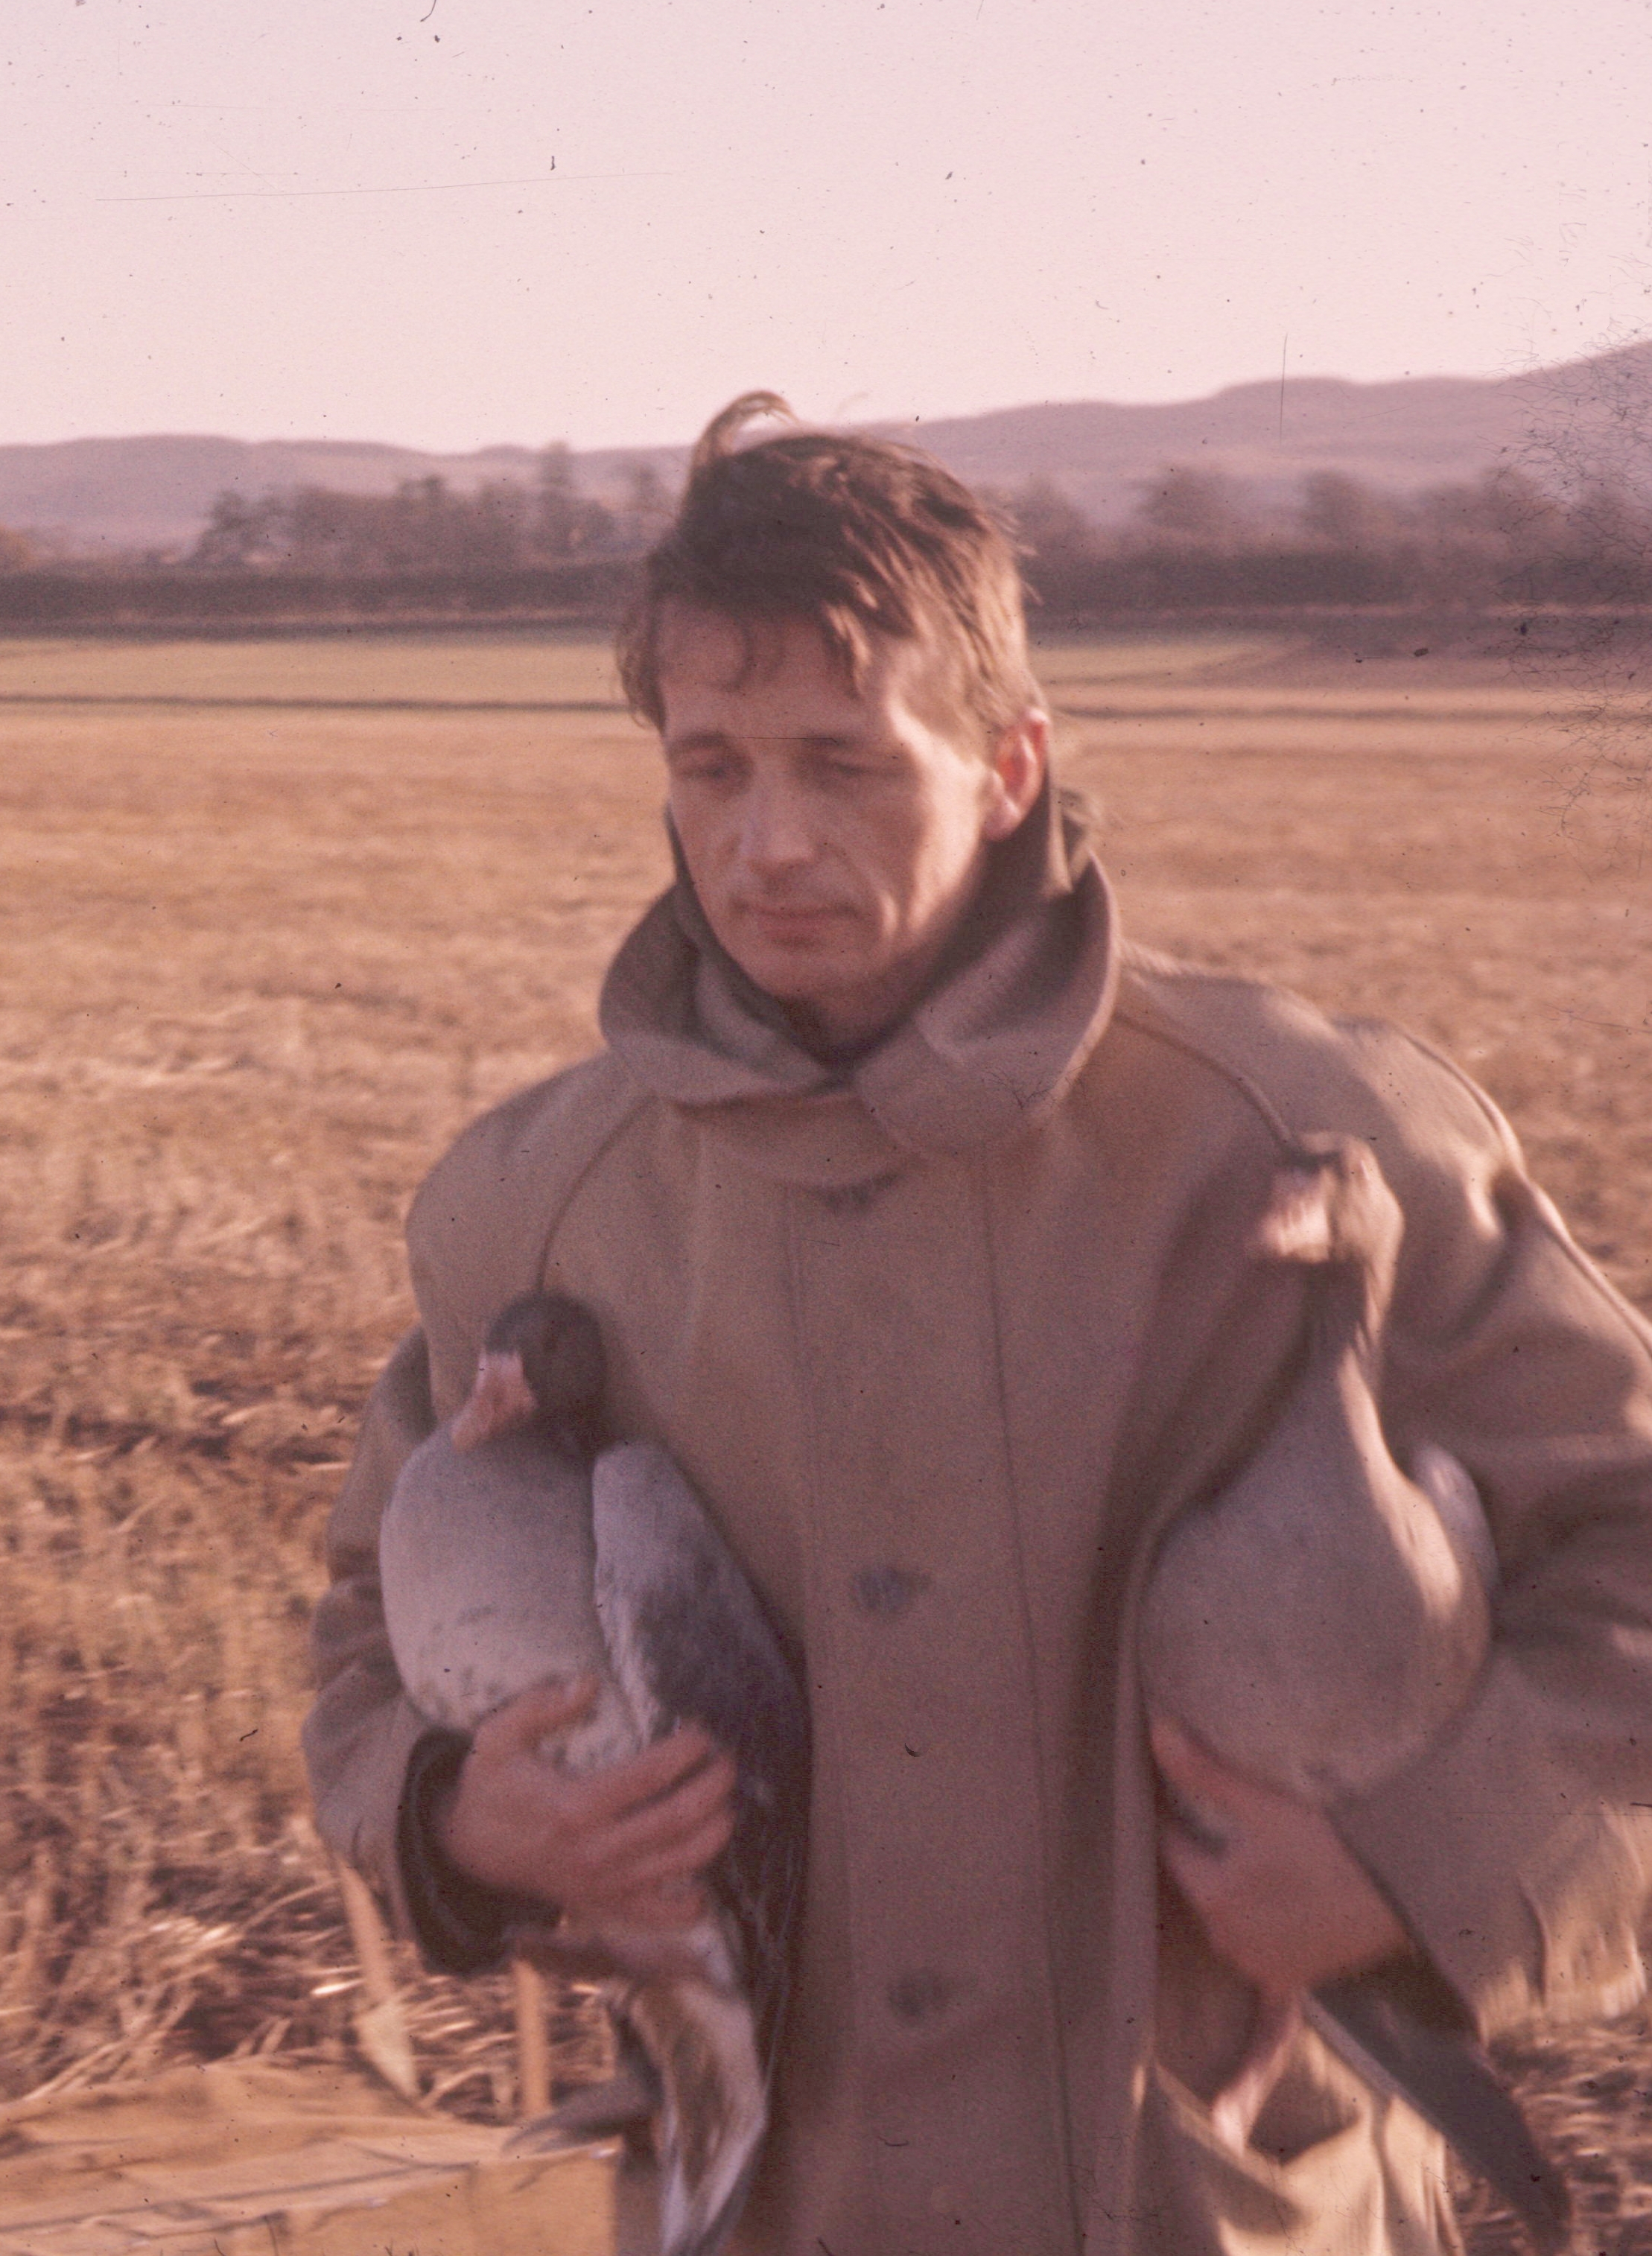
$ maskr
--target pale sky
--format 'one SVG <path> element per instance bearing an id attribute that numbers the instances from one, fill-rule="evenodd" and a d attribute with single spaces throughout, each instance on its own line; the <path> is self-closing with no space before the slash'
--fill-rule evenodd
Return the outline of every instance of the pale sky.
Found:
<path id="1" fill-rule="evenodd" d="M 160 430 L 379 439 L 443 449 L 563 437 L 578 446 L 683 440 L 737 390 L 773 386 L 813 418 L 925 418 L 1047 398 L 1166 399 L 1290 374 L 1510 373 L 1652 331 L 1652 0 L 0 0 L 0 443 Z"/>

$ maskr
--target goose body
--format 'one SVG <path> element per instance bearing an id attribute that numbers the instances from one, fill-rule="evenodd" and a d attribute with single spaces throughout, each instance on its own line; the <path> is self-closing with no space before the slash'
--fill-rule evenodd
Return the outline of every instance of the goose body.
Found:
<path id="1" fill-rule="evenodd" d="M 613 1678 L 594 1597 L 596 1570 L 591 1470 L 537 1433 L 518 1428 L 462 1449 L 442 1426 L 410 1457 L 399 1480 L 380 1533 L 380 1567 L 392 1644 L 405 1688 L 416 1708 L 433 1724 L 466 1732 L 522 1691 L 551 1677 L 597 1676 L 599 1688 L 593 1710 L 558 1745 L 557 1759 L 578 1772 L 597 1768 L 637 1752 L 645 1743 L 633 1710 Z"/>
<path id="2" fill-rule="evenodd" d="M 1311 1269 L 1309 1339 L 1302 1371 L 1267 1438 L 1226 1488 L 1175 1523 L 1155 1558 L 1145 1597 L 1139 1653 L 1148 1714 L 1171 1717 L 1233 1770 L 1321 1807 L 1376 1785 L 1420 1752 L 1463 1705 L 1488 1653 L 1497 1557 L 1479 1494 L 1465 1470 L 1445 1450 L 1424 1442 L 1407 1474 L 1390 1452 L 1377 1411 L 1380 1339 L 1394 1287 L 1404 1220 L 1368 1148 L 1352 1138 L 1320 1138 L 1305 1144 L 1295 1164 L 1280 1172 L 1253 1242 L 1259 1258 L 1303 1263 Z M 1211 2106 L 1218 2131 L 1242 2147 L 1283 2062 L 1290 2034 L 1303 2018 L 1378 2090 L 1396 2094 L 1425 2116 L 1518 2211 L 1536 2249 L 1557 2252 L 1566 2241 L 1569 2198 L 1564 2180 L 1536 2147 L 1517 2104 L 1468 2041 L 1415 2019 L 1379 1978 L 1338 1981 L 1302 2000 L 1266 2000 L 1249 2055 Z M 1172 1792 L 1176 1818 L 1215 1852 L 1225 1844 L 1222 1823 Z"/>
<path id="3" fill-rule="evenodd" d="M 1149 1710 L 1172 1717 L 1235 1769 L 1319 1805 L 1374 1785 L 1415 1755 L 1460 1707 L 1488 1652 L 1494 1555 L 1478 1496 L 1466 1474 L 1444 1450 L 1425 1445 L 1407 1474 L 1390 1454 L 1376 1409 L 1377 1343 L 1393 1287 L 1401 1227 L 1400 1209 L 1367 1149 L 1351 1139 L 1330 1139 L 1279 1177 L 1255 1240 L 1260 1257 L 1311 1265 L 1310 1336 L 1305 1364 L 1267 1439 L 1226 1489 L 1174 1526 L 1156 1559 L 1145 1604 L 1140 1650 Z"/>
<path id="4" fill-rule="evenodd" d="M 625 2047 L 659 2096 L 663 2256 L 712 2256 L 734 2226 L 766 2124 L 767 2090 L 785 1987 L 789 1929 L 801 1879 L 808 1725 L 801 1691 L 745 1576 L 667 1452 L 644 1442 L 591 1453 L 568 1394 L 576 1383 L 588 1406 L 601 1380 L 585 1341 L 576 1382 L 534 1355 L 547 1339 L 595 1327 L 575 1304 L 538 1294 L 505 1312 L 491 1334 L 470 1405 L 413 1452 L 399 1478 L 380 1532 L 381 1580 L 390 1640 L 408 1698 L 431 1722 L 467 1732 L 516 1696 L 549 1679 L 594 1675 L 600 1688 L 588 1714 L 544 1748 L 545 1758 L 581 1773 L 607 1767 L 637 1752 L 685 1718 L 701 1722 L 736 1760 L 736 1831 L 711 1873 L 714 1909 L 689 1928 L 666 1933 L 566 1921 L 532 1938 L 545 1963 L 600 1979 Z"/>

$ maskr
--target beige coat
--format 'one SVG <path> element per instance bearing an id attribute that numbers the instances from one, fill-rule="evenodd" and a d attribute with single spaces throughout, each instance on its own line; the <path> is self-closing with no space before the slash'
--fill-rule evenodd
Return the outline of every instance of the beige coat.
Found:
<path id="1" fill-rule="evenodd" d="M 1652 1850 L 1652 1343 L 1573 1249 L 1487 1101 L 1446 1064 L 1382 1026 L 1329 1021 L 1287 995 L 1123 950 L 1099 869 L 1050 823 L 1003 849 L 976 946 L 893 1037 L 840 1079 L 794 1047 L 773 1012 L 708 943 L 691 900 L 659 903 L 621 951 L 604 993 L 606 1052 L 504 1104 L 466 1133 L 420 1192 L 409 1231 L 431 1385 L 414 1339 L 380 1385 L 331 1533 L 335 1585 L 317 1623 L 323 1686 L 308 1741 L 326 1832 L 397 1900 L 396 1806 L 420 1724 L 399 1694 L 377 1610 L 375 1524 L 400 1454 L 466 1391 L 484 1326 L 508 1296 L 543 1279 L 594 1308 L 611 1355 L 611 1429 L 665 1442 L 707 1499 L 801 1657 L 816 1732 L 809 1893 L 774 2137 L 740 2245 L 772 2256 L 1374 2255 L 1452 2245 L 1437 2147 L 1405 2111 L 1367 2096 L 1309 2039 L 1240 2161 L 1212 2140 L 1201 2103 L 1244 2041 L 1250 1999 L 1155 1886 L 1152 1800 L 1133 1660 L 1133 1618 L 1153 1542 L 1171 1516 L 1230 1476 L 1281 1402 L 1301 1336 L 1301 1280 L 1246 1258 L 1246 1237 L 1288 1139 L 1319 1129 L 1368 1138 L 1408 1218 L 1387 1363 L 1385 1418 L 1398 1451 L 1428 1436 L 1464 1461 L 1485 1494 L 1507 1576 L 1496 1655 L 1462 1722 L 1398 1779 L 1333 1814 L 1483 2034 L 1538 2011 L 1618 2011 L 1640 1991 L 1634 1930 Z"/>

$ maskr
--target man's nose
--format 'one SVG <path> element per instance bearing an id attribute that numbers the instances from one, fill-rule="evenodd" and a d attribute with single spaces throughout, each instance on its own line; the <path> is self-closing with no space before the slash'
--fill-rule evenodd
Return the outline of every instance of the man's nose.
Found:
<path id="1" fill-rule="evenodd" d="M 741 855 L 748 867 L 767 875 L 803 866 L 815 857 L 815 841 L 801 794 L 781 781 L 766 779 L 753 784 L 742 812 Z"/>

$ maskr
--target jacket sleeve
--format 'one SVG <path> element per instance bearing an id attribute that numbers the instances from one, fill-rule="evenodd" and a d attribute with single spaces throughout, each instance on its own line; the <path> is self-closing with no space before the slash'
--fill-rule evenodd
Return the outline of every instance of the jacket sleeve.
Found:
<path id="1" fill-rule="evenodd" d="M 305 1750 L 322 1837 L 385 1895 L 399 1933 L 414 1936 L 433 1964 L 460 1974 L 498 1961 L 509 1922 L 545 1907 L 479 1887 L 439 1857 L 430 1815 L 466 1744 L 451 1732 L 434 1732 L 407 1701 L 392 1657 L 379 1590 L 379 1521 L 408 1455 L 466 1398 L 487 1326 L 512 1298 L 542 1283 L 557 1218 L 590 1165 L 637 1107 L 637 1089 L 603 1053 L 520 1092 L 476 1119 L 425 1179 L 408 1216 L 408 1260 L 420 1322 L 395 1350 L 369 1401 L 355 1456 L 327 1528 L 329 1585 L 313 1621 L 318 1692 L 305 1727 Z"/>
<path id="2" fill-rule="evenodd" d="M 408 1921 L 394 1852 L 399 1803 L 413 1752 L 429 1728 L 403 1695 L 385 1632 L 379 1586 L 377 1540 L 380 1519 L 400 1466 L 434 1427 L 424 1335 L 416 1329 L 401 1340 L 371 1394 L 349 1474 L 330 1516 L 325 1540 L 329 1586 L 315 1610 L 311 1633 L 318 1691 L 304 1728 L 304 1745 L 320 1829 L 333 1851 L 368 1878 L 388 1900 L 404 1932 Z"/>
<path id="3" fill-rule="evenodd" d="M 320 1829 L 332 1850 L 366 1876 L 388 1903 L 397 1931 L 414 1936 L 429 1963 L 445 1970 L 467 1974 L 498 1963 L 508 1925 L 523 1907 L 469 1881 L 442 1858 L 429 1821 L 436 1795 L 451 1781 L 468 1744 L 460 1735 L 432 1728 L 412 1707 L 401 1688 L 385 1632 L 378 1565 L 378 1525 L 401 1464 L 434 1426 L 425 1334 L 416 1328 L 401 1340 L 371 1396 L 351 1468 L 328 1523 L 327 1546 L 329 1586 L 314 1611 L 313 1641 L 318 1693 L 304 1727 L 304 1745 Z"/>
<path id="4" fill-rule="evenodd" d="M 1652 1333 L 1576 1250 L 1548 1200 L 1530 1182 L 1511 1132 L 1480 1092 L 1445 1066 L 1415 1052 L 1393 1064 L 1385 1165 L 1407 1210 L 1407 1237 L 1386 1362 L 1383 1409 L 1399 1454 L 1430 1438 L 1454 1452 L 1480 1486 L 1502 1568 L 1492 1653 L 1470 1703 L 1418 1760 L 1332 1813 L 1344 1838 L 1388 1893 L 1486 2037 L 1530 2017 L 1606 2016 L 1633 2005 L 1645 1986 L 1636 1936 L 1652 1879 Z"/>
<path id="5" fill-rule="evenodd" d="M 428 1818 L 456 1763 L 455 1735 L 434 1732 L 404 1696 L 385 1633 L 378 1565 L 378 1526 L 399 1470 L 414 1448 L 464 1399 L 488 1324 L 509 1299 L 541 1283 L 554 1226 L 575 1184 L 637 1103 L 633 1089 L 604 1057 L 526 1089 L 473 1123 L 420 1187 L 408 1219 L 408 1253 L 420 1323 L 400 1342 L 371 1396 L 351 1467 L 329 1521 L 326 1545 L 330 1586 L 315 1611 L 313 1642 L 318 1690 L 303 1736 L 320 1829 L 333 1850 L 367 1877 L 387 1901 L 399 1932 L 414 1935 L 433 1964 L 467 1972 L 497 1960 L 512 1919 L 545 1909 L 482 1889 L 441 1860 Z"/>

